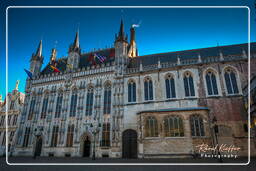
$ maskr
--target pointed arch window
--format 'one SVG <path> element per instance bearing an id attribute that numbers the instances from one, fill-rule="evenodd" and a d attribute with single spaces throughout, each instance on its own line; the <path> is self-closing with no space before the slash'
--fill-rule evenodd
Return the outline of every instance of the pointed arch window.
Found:
<path id="1" fill-rule="evenodd" d="M 157 137 L 158 135 L 158 124 L 156 118 L 152 116 L 151 116 L 147 118 L 146 121 L 146 132 L 145 136 L 148 137 Z"/>
<path id="2" fill-rule="evenodd" d="M 146 78 L 144 81 L 144 93 L 145 99 L 146 101 L 151 100 L 153 100 L 153 84 L 151 79 L 150 78 Z"/>
<path id="3" fill-rule="evenodd" d="M 56 106 L 55 118 L 59 118 L 61 114 L 62 103 L 63 99 L 63 93 L 61 92 L 58 94 Z"/>
<path id="4" fill-rule="evenodd" d="M 110 84 L 106 84 L 104 88 L 104 107 L 103 114 L 110 114 L 111 110 L 111 86 Z"/>
<path id="5" fill-rule="evenodd" d="M 168 137 L 180 137 L 184 136 L 184 133 L 183 122 L 181 118 L 177 116 L 171 116 L 164 119 L 164 126 L 165 136 Z"/>
<path id="6" fill-rule="evenodd" d="M 41 119 L 45 119 L 46 118 L 48 103 L 48 94 L 46 94 L 43 100 L 43 103 L 41 115 Z"/>
<path id="7" fill-rule="evenodd" d="M 57 145 L 58 140 L 59 126 L 53 126 L 52 135 L 51 143 L 51 147 L 56 147 Z"/>
<path id="8" fill-rule="evenodd" d="M 205 136 L 204 126 L 202 117 L 198 115 L 192 115 L 190 118 L 191 134 L 193 136 Z"/>
<path id="9" fill-rule="evenodd" d="M 92 115 L 93 107 L 93 96 L 94 92 L 93 87 L 89 87 L 88 90 L 87 94 L 86 107 L 86 116 L 91 116 Z"/>
<path id="10" fill-rule="evenodd" d="M 193 79 L 192 74 L 190 72 L 186 72 L 183 79 L 184 81 L 185 96 L 187 97 L 191 96 L 195 96 L 195 93 Z"/>
<path id="11" fill-rule="evenodd" d="M 33 117 L 35 105 L 35 98 L 33 97 L 30 104 L 29 112 L 28 116 L 28 120 L 31 120 Z"/>
<path id="12" fill-rule="evenodd" d="M 102 134 L 101 146 L 105 147 L 109 147 L 110 145 L 110 123 L 103 123 Z"/>
<path id="13" fill-rule="evenodd" d="M 129 81 L 128 86 L 128 102 L 136 102 L 136 83 L 132 80 L 133 81 Z"/>
<path id="14" fill-rule="evenodd" d="M 228 95 L 229 94 L 238 94 L 239 92 L 237 82 L 236 75 L 234 70 L 230 68 L 227 68 L 225 71 L 224 75 L 225 79 L 225 81 Z"/>
<path id="15" fill-rule="evenodd" d="M 73 146 L 73 142 L 74 130 L 74 125 L 72 124 L 73 125 L 69 125 L 68 128 L 67 135 L 66 146 L 68 147 L 72 147 Z"/>
<path id="16" fill-rule="evenodd" d="M 23 143 L 23 147 L 27 147 L 28 145 L 30 133 L 30 127 L 26 127 L 24 137 Z"/>
<path id="17" fill-rule="evenodd" d="M 70 112 L 70 117 L 75 117 L 76 113 L 77 101 L 77 92 L 78 91 L 74 90 L 71 97 L 71 101 Z"/>
<path id="18" fill-rule="evenodd" d="M 166 96 L 168 99 L 171 98 L 175 98 L 176 96 L 175 88 L 175 84 L 173 76 L 169 74 L 169 76 L 168 74 L 165 80 L 166 90 Z"/>
<path id="19" fill-rule="evenodd" d="M 206 73 L 205 77 L 207 88 L 208 95 L 218 95 L 218 90 L 216 78 L 215 73 L 210 70 Z"/>

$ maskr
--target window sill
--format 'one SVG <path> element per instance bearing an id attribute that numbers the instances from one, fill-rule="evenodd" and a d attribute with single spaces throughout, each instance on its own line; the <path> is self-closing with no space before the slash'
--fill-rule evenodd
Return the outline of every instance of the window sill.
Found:
<path id="1" fill-rule="evenodd" d="M 208 136 L 191 136 L 192 139 L 197 139 L 210 138 Z"/>
<path id="2" fill-rule="evenodd" d="M 217 98 L 221 97 L 221 95 L 206 95 L 207 98 Z"/>
<path id="3" fill-rule="evenodd" d="M 159 135 L 158 137 L 144 137 L 144 140 L 149 140 L 160 139 Z"/>
<path id="4" fill-rule="evenodd" d="M 239 93 L 237 94 L 226 94 L 226 97 L 239 97 L 243 95 Z"/>
<path id="5" fill-rule="evenodd" d="M 189 138 L 185 136 L 181 136 L 179 137 L 164 137 L 164 139 L 180 139 Z"/>

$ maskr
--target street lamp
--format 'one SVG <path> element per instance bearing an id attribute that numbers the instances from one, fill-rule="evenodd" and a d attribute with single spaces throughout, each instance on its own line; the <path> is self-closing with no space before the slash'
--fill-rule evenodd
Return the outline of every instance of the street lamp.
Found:
<path id="1" fill-rule="evenodd" d="M 219 162 L 223 162 L 220 152 L 219 147 L 218 140 L 218 136 L 216 135 L 220 132 L 219 131 L 217 123 L 217 120 L 215 116 L 214 116 L 212 120 L 213 126 L 214 132 L 213 130 L 215 137 L 216 143 L 218 147 L 217 150 L 218 148 L 218 155 L 221 156 L 217 159 L 219 159 Z"/>
<path id="2" fill-rule="evenodd" d="M 96 141 L 96 136 L 100 130 L 101 125 L 99 122 L 97 126 L 96 122 L 95 121 L 93 125 L 92 122 L 90 126 L 92 129 L 92 133 L 94 137 L 94 142 L 93 153 L 92 160 L 95 160 L 96 159 L 95 155 Z"/>

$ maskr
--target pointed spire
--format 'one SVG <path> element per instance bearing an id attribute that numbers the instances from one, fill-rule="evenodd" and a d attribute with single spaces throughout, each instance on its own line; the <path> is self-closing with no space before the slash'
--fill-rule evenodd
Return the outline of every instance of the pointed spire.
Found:
<path id="1" fill-rule="evenodd" d="M 76 36 L 74 42 L 74 46 L 75 48 L 79 48 L 79 29 L 76 33 Z"/>
<path id="2" fill-rule="evenodd" d="M 42 55 L 42 41 L 41 39 L 37 49 L 36 56 L 41 57 Z"/>
<path id="3" fill-rule="evenodd" d="M 121 19 L 120 29 L 119 32 L 119 36 L 122 37 L 124 36 L 124 29 L 123 20 Z"/>
<path id="4" fill-rule="evenodd" d="M 81 51 L 79 41 L 79 29 L 76 33 L 76 34 L 73 44 L 70 45 L 69 52 L 75 51 L 76 52 L 80 53 Z"/>
<path id="5" fill-rule="evenodd" d="M 127 41 L 127 37 L 125 35 L 124 30 L 124 26 L 123 21 L 121 18 L 121 22 L 119 31 L 118 36 L 117 36 L 115 41 Z"/>

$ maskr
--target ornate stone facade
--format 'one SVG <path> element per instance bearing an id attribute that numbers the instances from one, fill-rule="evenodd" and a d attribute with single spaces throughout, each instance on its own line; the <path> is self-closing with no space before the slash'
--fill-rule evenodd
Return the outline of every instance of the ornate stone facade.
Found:
<path id="1" fill-rule="evenodd" d="M 214 117 L 218 126 L 218 143 L 227 143 L 241 147 L 240 156 L 247 154 L 247 134 L 244 130 L 246 112 L 243 108 L 242 89 L 247 80 L 248 59 L 247 44 L 234 45 L 165 53 L 142 56 L 137 56 L 138 52 L 135 41 L 135 30 L 131 28 L 132 36 L 130 44 L 124 33 L 124 26 L 121 22 L 120 30 L 115 39 L 114 47 L 83 54 L 80 49 L 78 32 L 74 42 L 70 47 L 68 58 L 52 59 L 43 70 L 36 71 L 32 70 L 33 79 L 26 79 L 26 96 L 18 133 L 15 155 L 26 156 L 36 155 L 47 156 L 93 156 L 95 151 L 96 157 L 190 157 L 196 154 L 196 145 L 203 143 L 212 145 L 217 143 L 213 131 L 213 121 Z M 40 66 L 43 58 L 40 52 L 42 41 L 39 46 L 39 52 L 32 56 L 31 69 Z M 251 43 L 251 65 L 255 66 L 256 44 Z M 105 56 L 104 62 L 94 56 L 98 55 Z M 52 66 L 56 67 L 61 72 L 53 72 Z M 255 154 L 254 148 L 251 154 Z"/>

